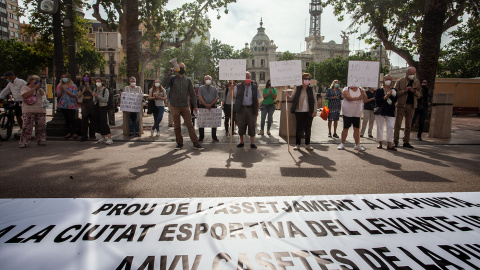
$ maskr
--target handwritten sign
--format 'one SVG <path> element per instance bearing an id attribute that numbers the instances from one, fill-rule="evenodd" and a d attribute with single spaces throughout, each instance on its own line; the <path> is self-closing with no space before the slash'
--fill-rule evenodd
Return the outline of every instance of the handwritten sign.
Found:
<path id="1" fill-rule="evenodd" d="M 122 111 L 129 112 L 140 112 L 142 106 L 143 94 L 132 93 L 128 93 L 124 92 L 121 96 L 120 110 Z"/>
<path id="2" fill-rule="evenodd" d="M 367 87 L 378 87 L 379 79 L 379 62 L 373 61 L 349 61 L 348 75 L 347 84 L 348 86 Z"/>
<path id="3" fill-rule="evenodd" d="M 220 108 L 212 108 L 211 110 L 205 109 L 201 108 L 203 109 L 198 109 L 197 119 L 196 123 L 198 128 L 213 127 L 211 128 L 221 127 L 222 113 L 222 109 Z"/>
<path id="4" fill-rule="evenodd" d="M 220 59 L 219 62 L 219 76 L 220 80 L 245 80 L 246 68 L 246 59 Z"/>
<path id="5" fill-rule="evenodd" d="M 273 87 L 280 86 L 301 85 L 302 81 L 301 76 L 302 75 L 301 62 L 300 60 L 291 60 L 289 61 L 278 61 L 270 62 L 270 71 L 271 83 Z"/>

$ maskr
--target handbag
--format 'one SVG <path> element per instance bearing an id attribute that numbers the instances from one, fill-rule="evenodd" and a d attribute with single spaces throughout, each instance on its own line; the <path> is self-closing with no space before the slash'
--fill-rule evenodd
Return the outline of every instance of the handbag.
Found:
<path id="1" fill-rule="evenodd" d="M 46 96 L 46 93 L 44 93 L 44 95 L 42 97 L 42 105 L 40 105 L 44 108 L 47 108 L 49 104 L 49 102 Z"/>
<path id="2" fill-rule="evenodd" d="M 26 98 L 24 98 L 24 102 L 28 105 L 33 105 L 36 101 L 36 96 L 34 95 L 32 95 Z"/>
<path id="3" fill-rule="evenodd" d="M 154 114 L 158 113 L 158 109 L 155 103 L 155 100 L 149 100 L 148 103 L 147 114 Z"/>
<path id="4" fill-rule="evenodd" d="M 328 103 L 328 99 L 325 103 L 325 104 L 320 114 L 320 116 L 323 120 L 327 121 L 328 119 L 329 112 Z"/>
<path id="5" fill-rule="evenodd" d="M 383 107 L 383 103 L 381 107 L 375 107 L 374 110 L 373 114 L 376 115 L 381 115 L 382 113 Z"/>

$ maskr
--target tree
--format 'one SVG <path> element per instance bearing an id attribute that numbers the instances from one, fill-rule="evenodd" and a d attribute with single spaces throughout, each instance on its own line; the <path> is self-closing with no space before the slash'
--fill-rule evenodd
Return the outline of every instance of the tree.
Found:
<path id="1" fill-rule="evenodd" d="M 287 51 L 282 54 L 282 55 L 279 59 L 279 61 L 294 60 L 295 58 L 295 54 L 288 51 Z"/>
<path id="2" fill-rule="evenodd" d="M 451 32 L 450 34 L 453 39 L 448 45 L 442 56 L 444 61 L 439 66 L 438 74 L 442 77 L 448 77 L 467 78 L 480 77 L 480 19 L 471 17 L 466 25 L 461 26 L 456 30 Z"/>
<path id="3" fill-rule="evenodd" d="M 360 61 L 378 61 L 378 59 L 372 57 L 364 53 L 358 53 L 358 54 L 350 56 L 346 58 L 339 56 L 335 58 L 328 59 L 320 63 L 311 63 L 307 69 L 307 72 L 311 74 L 312 78 L 316 79 L 319 86 L 325 88 L 330 86 L 333 80 L 339 80 L 343 86 L 347 83 L 348 70 L 349 60 Z M 389 71 L 387 67 L 382 67 L 382 73 L 387 74 Z"/>
<path id="4" fill-rule="evenodd" d="M 92 46 L 91 48 L 85 47 L 80 48 L 76 55 L 76 61 L 78 68 L 79 74 L 82 74 L 86 72 L 93 72 L 98 69 L 102 70 L 104 67 L 106 62 L 104 58 L 100 53 L 96 52 L 94 47 Z"/>
<path id="5" fill-rule="evenodd" d="M 247 49 L 245 48 L 239 50 L 235 50 L 233 46 L 226 44 L 222 44 L 218 39 L 213 39 L 211 43 L 213 59 L 215 70 L 212 72 L 213 80 L 217 82 L 217 84 L 221 85 L 218 77 L 219 71 L 219 59 L 249 59 L 253 58 L 253 54 L 249 53 Z"/>
<path id="6" fill-rule="evenodd" d="M 48 53 L 44 53 L 40 51 L 34 46 L 22 43 L 13 39 L 9 39 L 5 40 L 0 40 L 0 59 L 2 59 L 2 63 L 0 66 L 0 75 L 7 71 L 12 71 L 20 78 L 26 79 L 28 75 L 37 74 L 44 70 L 45 67 L 52 63 L 52 55 Z"/>
<path id="7" fill-rule="evenodd" d="M 323 5 L 333 5 L 335 15 L 339 16 L 339 20 L 344 20 L 344 14 L 351 14 L 353 22 L 349 28 L 356 32 L 355 26 L 366 24 L 369 28 L 367 32 L 362 34 L 359 38 L 366 39 L 368 43 L 374 43 L 376 39 L 380 39 L 386 50 L 393 51 L 407 61 L 409 65 L 417 68 L 417 76 L 427 80 L 431 96 L 433 93 L 435 78 L 440 51 L 441 37 L 448 30 L 462 22 L 462 16 L 466 13 L 478 18 L 480 8 L 480 2 L 476 0 L 458 0 L 454 1 L 436 0 L 412 0 L 408 1 L 376 0 L 327 0 Z M 419 54 L 419 61 L 414 60 L 414 54 Z"/>
<path id="8" fill-rule="evenodd" d="M 138 14 L 139 16 L 138 0 L 126 0 L 126 8 L 127 12 L 126 27 L 127 33 L 126 37 L 127 41 L 126 43 L 127 59 L 127 77 L 132 77 L 138 78 L 139 54 L 139 48 L 140 40 L 138 35 L 139 25 Z M 139 84 L 143 89 L 143 80 L 140 80 Z"/>

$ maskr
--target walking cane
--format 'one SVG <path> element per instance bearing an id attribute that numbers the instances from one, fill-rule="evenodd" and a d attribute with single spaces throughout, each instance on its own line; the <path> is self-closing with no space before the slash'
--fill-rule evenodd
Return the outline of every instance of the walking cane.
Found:
<path id="1" fill-rule="evenodd" d="M 230 88 L 229 90 L 232 92 L 230 92 L 231 96 L 231 116 L 230 120 L 231 124 L 230 137 L 230 150 L 232 150 L 233 131 L 234 124 L 233 115 L 233 92 Z"/>
<path id="2" fill-rule="evenodd" d="M 289 125 L 288 121 L 289 117 L 288 110 L 287 104 L 288 106 L 288 97 L 287 99 L 288 91 L 288 85 L 287 88 L 285 91 L 285 109 L 286 117 L 287 139 L 287 143 L 288 147 L 287 148 L 289 153 L 290 151 L 290 142 L 289 129 Z"/>
<path id="3" fill-rule="evenodd" d="M 358 142 L 359 142 L 358 146 L 357 153 L 360 153 L 360 146 L 361 148 L 360 139 L 361 139 L 360 135 L 362 126 L 362 122 L 363 110 L 361 110 L 360 121 L 359 125 L 358 138 Z M 359 87 L 360 93 L 360 97 L 361 95 L 362 99 L 360 100 L 362 104 L 362 108 L 363 108 L 363 93 L 362 88 Z"/>

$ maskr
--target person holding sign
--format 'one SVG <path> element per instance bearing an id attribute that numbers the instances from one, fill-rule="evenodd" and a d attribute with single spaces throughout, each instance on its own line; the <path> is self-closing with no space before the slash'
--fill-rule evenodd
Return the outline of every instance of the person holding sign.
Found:
<path id="1" fill-rule="evenodd" d="M 251 74 L 248 72 L 246 72 L 246 79 L 243 83 L 236 85 L 234 89 L 234 93 L 235 101 L 234 108 L 237 114 L 238 128 L 238 132 L 240 136 L 240 143 L 236 146 L 240 148 L 244 147 L 244 136 L 246 133 L 248 126 L 248 134 L 250 137 L 250 148 L 257 149 L 257 147 L 254 143 L 256 119 L 258 115 L 258 110 L 259 106 L 258 101 L 261 95 L 258 89 L 258 85 L 252 83 L 251 78 Z"/>
<path id="2" fill-rule="evenodd" d="M 417 99 L 422 96 L 420 82 L 415 76 L 416 72 L 416 67 L 408 67 L 405 77 L 402 78 L 397 81 L 394 88 L 397 89 L 397 113 L 395 121 L 394 136 L 394 141 L 395 147 L 398 147 L 399 141 L 399 135 L 402 123 L 405 117 L 405 126 L 403 142 L 403 147 L 410 148 L 414 148 L 410 143 L 410 138 L 411 124 L 414 112 L 414 110 L 417 106 Z"/>
<path id="3" fill-rule="evenodd" d="M 194 130 L 190 109 L 190 104 L 193 104 L 195 113 L 197 113 L 197 101 L 191 80 L 185 77 L 186 69 L 185 63 L 180 63 L 178 63 L 178 68 L 177 75 L 173 75 L 174 69 L 170 69 L 170 73 L 166 74 L 162 81 L 162 85 L 167 88 L 170 87 L 170 110 L 173 115 L 174 125 L 174 130 L 177 144 L 174 150 L 179 150 L 183 148 L 183 137 L 181 133 L 181 124 L 180 117 L 182 117 L 187 128 L 191 140 L 196 150 L 203 150 L 204 148 L 199 144 L 199 140 Z"/>
<path id="4" fill-rule="evenodd" d="M 132 136 L 140 137 L 140 111 L 138 112 L 124 112 L 124 119 L 126 118 L 128 119 L 129 129 L 129 137 L 134 137 Z M 136 85 L 136 78 L 132 76 L 132 77 L 129 78 L 129 85 L 126 86 L 124 92 L 127 93 L 143 94 L 141 87 Z"/>
<path id="5" fill-rule="evenodd" d="M 218 100 L 218 91 L 215 87 L 211 85 L 212 83 L 212 78 L 210 75 L 206 75 L 204 78 L 205 85 L 200 86 L 198 90 L 199 108 L 205 108 L 209 110 L 212 108 L 216 108 L 216 104 Z M 212 140 L 215 142 L 219 142 L 219 141 L 216 135 L 216 128 L 212 127 L 211 131 L 212 135 Z M 204 136 L 204 129 L 202 126 L 199 130 L 200 137 L 198 141 L 203 142 Z"/>
<path id="6" fill-rule="evenodd" d="M 360 119 L 362 112 L 362 107 L 363 101 L 366 96 L 363 90 L 356 86 L 350 86 L 344 88 L 343 93 L 344 100 L 342 105 L 343 117 L 344 124 L 342 134 L 341 143 L 338 147 L 339 150 L 345 150 L 344 143 L 345 143 L 349 128 L 353 125 L 354 131 L 354 135 L 355 145 L 354 150 L 365 151 L 364 147 L 360 145 L 359 129 L 360 127 Z"/>
<path id="7" fill-rule="evenodd" d="M 292 100 L 291 113 L 294 113 L 296 118 L 296 146 L 292 149 L 299 150 L 303 131 L 305 132 L 305 149 L 310 151 L 314 149 L 310 146 L 311 128 L 313 120 L 317 113 L 317 108 L 316 93 L 310 85 L 311 77 L 309 73 L 303 73 L 302 78 L 303 83 L 301 86 L 297 86 L 292 94 L 289 96 L 289 100 Z"/>
<path id="8" fill-rule="evenodd" d="M 375 118 L 377 129 L 377 133 L 376 138 L 379 143 L 377 147 L 378 149 L 382 149 L 384 129 L 384 125 L 386 124 L 387 138 L 387 150 L 397 151 L 397 149 L 392 146 L 393 138 L 393 134 L 395 118 L 395 105 L 397 101 L 397 94 L 395 89 L 391 88 L 392 78 L 389 74 L 384 77 L 383 88 L 376 89 L 374 113 L 377 114 Z"/>
<path id="9" fill-rule="evenodd" d="M 164 88 L 162 87 L 159 79 L 156 79 L 154 85 L 149 91 L 149 95 L 148 99 L 150 100 L 154 100 L 155 104 L 157 108 L 157 112 L 153 114 L 154 118 L 154 124 L 152 127 L 151 132 L 151 136 L 153 136 L 156 130 L 156 136 L 160 136 L 159 125 L 163 118 L 163 117 L 165 110 L 165 101 L 167 98 L 167 94 Z"/>
<path id="10" fill-rule="evenodd" d="M 275 111 L 275 100 L 277 96 L 277 91 L 276 89 L 271 87 L 271 83 L 269 79 L 266 84 L 266 88 L 263 89 L 263 100 L 261 108 L 261 130 L 259 134 L 260 135 L 264 135 L 265 120 L 268 113 L 267 130 L 267 135 L 271 135 L 270 130 L 273 120 L 273 114 Z"/>
<path id="11" fill-rule="evenodd" d="M 224 118 L 225 134 L 226 136 L 230 136 L 230 135 L 229 131 L 231 127 L 230 125 L 230 121 L 232 121 L 232 125 L 233 127 L 231 131 L 231 135 L 236 135 L 235 130 L 236 118 L 236 114 L 237 113 L 233 112 L 233 119 L 230 118 L 232 118 L 231 109 L 232 104 L 235 104 L 235 100 L 232 99 L 233 91 L 234 91 L 235 83 L 232 79 L 227 84 L 225 90 L 225 98 L 222 103 L 222 105 L 224 112 Z"/>

